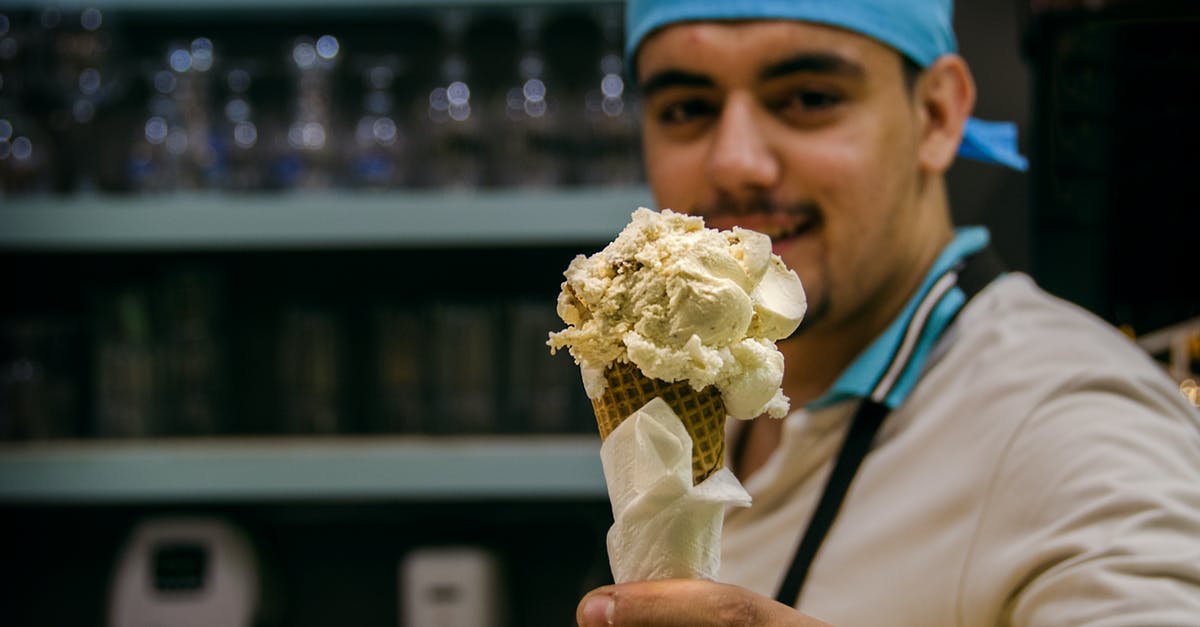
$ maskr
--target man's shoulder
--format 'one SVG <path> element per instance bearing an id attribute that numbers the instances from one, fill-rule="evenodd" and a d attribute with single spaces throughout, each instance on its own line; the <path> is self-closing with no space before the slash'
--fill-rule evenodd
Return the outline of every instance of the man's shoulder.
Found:
<path id="1" fill-rule="evenodd" d="M 967 304 L 961 313 L 954 332 L 957 348 L 985 353 L 994 358 L 1021 361 L 1033 360 L 1065 367 L 1075 364 L 1086 365 L 1092 370 L 1113 367 L 1123 372 L 1144 371 L 1157 375 L 1161 373 L 1149 357 L 1130 339 L 1110 324 L 1085 309 L 1051 294 L 1039 287 L 1029 276 L 1019 273 L 1010 273 L 996 280 Z"/>
<path id="2" fill-rule="evenodd" d="M 990 397 L 996 409 L 1022 415 L 1057 398 L 1082 392 L 1096 398 L 1118 396 L 1174 413 L 1191 413 L 1175 385 L 1163 368 L 1127 336 L 1097 316 L 1038 287 L 1029 276 L 1013 272 L 993 282 L 966 305 L 947 334 L 927 375 L 933 388 L 973 390 L 975 398 Z"/>
<path id="3" fill-rule="evenodd" d="M 1135 430 L 1163 445 L 1166 441 L 1196 442 L 1200 424 L 1200 414 L 1187 402 L 1165 370 L 1123 333 L 1099 318 L 1038 288 L 1028 276 L 1006 275 L 981 292 L 961 312 L 916 393 L 919 407 L 953 418 L 946 423 L 998 442 L 1021 442 L 1021 453 L 1051 464 L 1066 442 L 1104 442 Z"/>

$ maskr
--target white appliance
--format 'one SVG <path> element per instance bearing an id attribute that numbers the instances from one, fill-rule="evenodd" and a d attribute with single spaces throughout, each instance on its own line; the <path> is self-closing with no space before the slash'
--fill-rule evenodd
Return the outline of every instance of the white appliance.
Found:
<path id="1" fill-rule="evenodd" d="M 243 531 L 228 521 L 214 517 L 173 517 L 148 519 L 136 525 L 118 559 L 111 590 L 108 627 L 249 627 L 255 623 L 261 592 L 259 568 L 251 542 Z"/>
<path id="2" fill-rule="evenodd" d="M 415 549 L 403 559 L 400 566 L 400 627 L 502 627 L 505 609 L 500 589 L 499 568 L 495 556 L 485 548 L 463 547 L 434 547 Z"/>

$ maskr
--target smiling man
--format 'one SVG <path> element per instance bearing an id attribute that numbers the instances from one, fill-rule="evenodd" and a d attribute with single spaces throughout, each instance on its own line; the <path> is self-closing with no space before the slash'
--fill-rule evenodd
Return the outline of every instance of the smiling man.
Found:
<path id="1" fill-rule="evenodd" d="M 1023 170 L 1012 127 L 971 119 L 975 91 L 970 69 L 955 50 L 950 0 L 633 0 L 628 3 L 628 56 L 644 100 L 644 155 L 657 206 L 702 215 L 712 227 L 743 226 L 771 235 L 775 251 L 803 279 L 810 312 L 796 335 L 779 345 L 787 360 L 784 387 L 795 411 L 784 420 L 761 418 L 731 429 L 729 462 L 755 501 L 750 509 L 730 511 L 724 527 L 722 583 L 697 581 L 644 582 L 600 588 L 580 602 L 578 620 L 585 625 L 812 625 L 812 616 L 839 625 L 1200 625 L 1200 428 L 1196 414 L 1156 365 L 1108 325 L 1040 290 L 1028 277 L 999 268 L 984 229 L 953 227 L 944 176 L 958 155 Z"/>
<path id="2" fill-rule="evenodd" d="M 846 364 L 899 311 L 935 258 L 953 236 L 942 175 L 954 156 L 974 96 L 969 74 L 958 56 L 943 57 L 919 79 L 906 78 L 905 64 L 895 51 L 863 35 L 790 20 L 689 23 L 661 31 L 641 45 L 637 70 L 645 98 L 644 142 L 648 177 L 659 206 L 703 214 L 711 227 L 727 228 L 735 224 L 772 235 L 775 251 L 801 276 L 811 305 L 802 337 L 790 345 L 796 353 L 824 355 L 808 363 L 825 371 L 821 376 L 802 374 L 810 390 L 793 399 L 804 401 L 823 391 Z"/>

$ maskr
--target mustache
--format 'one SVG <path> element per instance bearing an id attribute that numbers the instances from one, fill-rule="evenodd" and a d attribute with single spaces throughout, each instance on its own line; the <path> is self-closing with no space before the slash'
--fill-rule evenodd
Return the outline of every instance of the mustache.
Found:
<path id="1" fill-rule="evenodd" d="M 727 217 L 754 214 L 794 217 L 798 216 L 812 220 L 820 219 L 824 215 L 821 207 L 814 201 L 806 200 L 783 202 L 765 195 L 758 194 L 738 199 L 727 195 L 720 196 L 712 203 L 693 207 L 690 213 L 706 218 Z"/>

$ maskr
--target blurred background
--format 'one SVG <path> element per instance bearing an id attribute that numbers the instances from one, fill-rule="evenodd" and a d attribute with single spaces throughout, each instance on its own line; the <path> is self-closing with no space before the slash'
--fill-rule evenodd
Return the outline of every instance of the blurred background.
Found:
<path id="1" fill-rule="evenodd" d="M 545 335 L 560 326 L 553 308 L 563 269 L 574 255 L 600 249 L 650 197 L 641 175 L 638 103 L 622 66 L 622 4 L 556 0 L 533 2 L 122 0 L 26 0 L 0 6 L 0 421 L 0 623 L 7 625 L 177 624 L 234 625 L 570 625 L 578 596 L 609 577 L 602 539 L 610 521 L 591 413 L 570 356 L 548 354 Z M 957 223 L 987 225 L 1006 264 L 1122 328 L 1163 363 L 1195 403 L 1200 343 L 1192 173 L 1200 128 L 1192 113 L 1200 91 L 1200 10 L 1193 1 L 973 0 L 955 8 L 960 48 L 976 74 L 979 118 L 1017 122 L 1027 174 L 960 160 L 948 180 Z"/>

